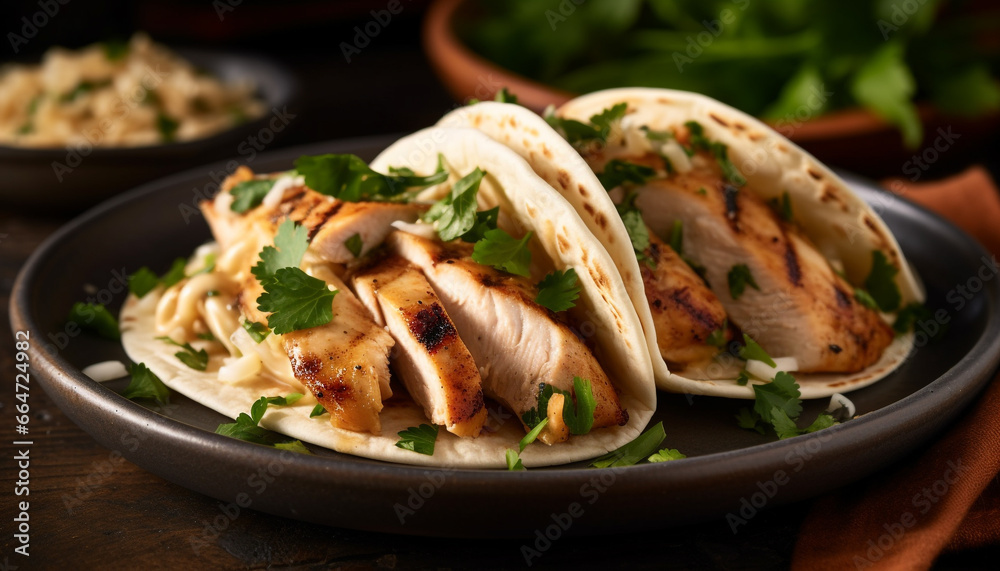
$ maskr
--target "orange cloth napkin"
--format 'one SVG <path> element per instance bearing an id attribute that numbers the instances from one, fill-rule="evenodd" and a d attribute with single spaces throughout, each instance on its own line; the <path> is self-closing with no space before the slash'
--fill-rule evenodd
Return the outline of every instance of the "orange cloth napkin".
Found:
<path id="1" fill-rule="evenodd" d="M 942 551 L 968 549 L 1000 544 L 1000 374 L 968 412 L 929 448 L 884 472 L 817 500 L 803 523 L 793 554 L 792 568 L 796 570 L 831 569 L 928 569 Z M 941 214 L 959 226 L 1000 258 L 1000 192 L 985 170 L 975 166 L 961 174 L 940 182 L 913 184 L 895 180 L 885 182 L 894 191 Z"/>

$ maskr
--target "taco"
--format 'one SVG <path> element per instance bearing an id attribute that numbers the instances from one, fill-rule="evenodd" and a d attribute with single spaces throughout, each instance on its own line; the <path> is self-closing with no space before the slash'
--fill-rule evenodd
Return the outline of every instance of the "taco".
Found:
<path id="1" fill-rule="evenodd" d="M 294 171 L 260 175 L 242 167 L 225 181 L 218 196 L 200 206 L 216 240 L 195 252 L 176 284 L 162 284 L 140 298 L 133 294 L 122 309 L 123 343 L 131 359 L 146 364 L 167 386 L 233 419 L 264 396 L 272 401 L 258 422 L 261 427 L 345 453 L 393 462 L 460 467 L 504 467 L 517 458 L 521 439 L 541 441 L 522 449 L 519 459 L 526 467 L 557 464 L 598 456 L 633 440 L 651 417 L 656 400 L 644 331 L 608 252 L 588 230 L 571 205 L 540 178 L 519 155 L 473 129 L 429 128 L 396 142 L 369 165 L 349 154 L 299 158 Z M 198 371 L 176 353 L 177 345 L 208 355 Z"/>
<path id="2" fill-rule="evenodd" d="M 753 385 L 770 381 L 778 370 L 795 373 L 803 398 L 816 398 L 857 389 L 880 380 L 905 361 L 913 345 L 912 333 L 904 331 L 907 313 L 923 300 L 923 290 L 886 225 L 841 179 L 814 158 L 752 117 L 704 96 L 672 90 L 635 88 L 603 91 L 576 98 L 542 118 L 516 105 L 488 102 L 450 112 L 439 124 L 474 126 L 519 153 L 549 185 L 571 202 L 592 231 L 614 257 L 646 331 L 658 388 L 671 391 L 738 398 L 754 398 Z"/>

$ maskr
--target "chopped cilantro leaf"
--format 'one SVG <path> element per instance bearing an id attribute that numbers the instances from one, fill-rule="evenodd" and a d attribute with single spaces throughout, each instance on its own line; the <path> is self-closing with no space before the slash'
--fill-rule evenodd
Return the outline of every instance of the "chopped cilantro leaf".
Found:
<path id="1" fill-rule="evenodd" d="M 180 124 L 177 120 L 173 118 L 161 111 L 157 114 L 156 121 L 156 125 L 162 141 L 167 142 L 173 141 Z"/>
<path id="2" fill-rule="evenodd" d="M 749 381 L 749 374 L 745 369 L 740 371 L 739 375 L 736 380 L 737 384 L 740 386 L 746 386 Z"/>
<path id="3" fill-rule="evenodd" d="M 494 97 L 495 101 L 504 103 L 517 104 L 518 100 L 517 96 L 513 94 L 508 91 L 507 87 L 503 87 L 498 91 L 497 91 Z"/>
<path id="4" fill-rule="evenodd" d="M 648 229 L 642 217 L 641 211 L 635 205 L 637 194 L 633 192 L 628 194 L 620 204 L 615 206 L 627 231 L 635 253 L 640 262 L 646 257 L 645 253 L 649 246 L 650 242 Z"/>
<path id="5" fill-rule="evenodd" d="M 777 407 L 773 407 L 770 411 L 769 415 L 771 424 L 780 440 L 797 436 L 801 433 L 794 422 L 785 411 Z"/>
<path id="6" fill-rule="evenodd" d="M 536 425 L 523 437 L 519 443 L 519 451 L 523 452 L 524 449 L 530 444 L 535 441 L 540 433 L 548 423 L 548 417 L 544 418 Z"/>
<path id="7" fill-rule="evenodd" d="M 789 193 L 787 191 L 782 193 L 780 198 L 776 197 L 768 200 L 768 204 L 772 207 L 782 220 L 788 222 L 792 221 L 793 217 L 792 207 Z"/>
<path id="8" fill-rule="evenodd" d="M 327 324 L 333 319 L 332 302 L 337 292 L 329 289 L 325 281 L 310 276 L 297 267 L 287 267 L 277 270 L 273 277 L 264 282 L 264 293 L 257 298 L 258 310 L 271 313 L 268 317 L 268 326 L 277 334 L 284 334 L 289 332 Z"/>
<path id="9" fill-rule="evenodd" d="M 519 240 L 514 238 L 502 229 L 494 229 L 486 232 L 483 238 L 475 243 L 472 255 L 473 260 L 480 264 L 492 266 L 497 269 L 503 270 L 513 274 L 526 277 L 530 275 L 529 269 L 531 257 L 531 253 L 527 245 L 534 232 L 529 232 Z"/>
<path id="10" fill-rule="evenodd" d="M 893 324 L 894 331 L 899 334 L 903 334 L 913 329 L 918 322 L 931 319 L 933 316 L 930 310 L 920 303 L 914 302 L 903 307 L 898 313 L 896 319 Z"/>
<path id="11" fill-rule="evenodd" d="M 284 268 L 298 268 L 302 258 L 308 247 L 308 233 L 306 229 L 290 220 L 285 220 L 279 227 L 275 239 L 275 246 L 265 246 L 260 253 L 260 262 L 250 270 L 264 285 L 266 279 L 275 275 L 278 270 Z"/>
<path id="12" fill-rule="evenodd" d="M 129 290 L 139 298 L 143 297 L 155 288 L 159 283 L 159 277 L 147 267 L 144 266 L 129 276 L 128 279 Z"/>
<path id="13" fill-rule="evenodd" d="M 282 442 L 285 437 L 259 426 L 259 423 L 270 404 L 268 398 L 262 396 L 252 405 L 250 414 L 240 413 L 233 423 L 219 424 L 215 433 L 254 443 L 268 445 L 276 445 Z M 286 445 L 292 444 L 285 441 Z"/>
<path id="14" fill-rule="evenodd" d="M 547 414 L 548 402 L 553 392 L 553 387 L 546 383 L 540 383 L 537 396 L 537 406 L 531 409 L 522 414 L 522 419 L 525 425 L 530 428 L 534 428 L 545 419 L 547 419 Z"/>
<path id="15" fill-rule="evenodd" d="M 286 406 L 291 405 L 301 399 L 304 395 L 300 393 L 291 393 L 284 396 L 266 397 L 267 404 L 272 404 L 280 406 Z"/>
<path id="16" fill-rule="evenodd" d="M 798 418 L 802 411 L 799 388 L 793 376 L 780 370 L 775 376 L 773 382 L 753 385 L 755 396 L 754 410 L 765 422 L 772 423 L 772 410 L 777 409 L 786 414 L 790 418 Z"/>
<path id="17" fill-rule="evenodd" d="M 878 305 L 868 292 L 861 288 L 855 288 L 854 293 L 854 299 L 863 305 L 874 310 L 878 310 Z"/>
<path id="18" fill-rule="evenodd" d="M 325 407 L 321 404 L 316 404 L 310 413 L 310 418 L 314 418 L 322 415 L 327 413 Z"/>
<path id="19" fill-rule="evenodd" d="M 744 429 L 753 430 L 761 434 L 765 434 L 766 430 L 766 426 L 761 420 L 759 416 L 748 407 L 741 407 L 736 416 L 737 423 L 739 427 Z"/>
<path id="20" fill-rule="evenodd" d="M 176 258 L 172 263 L 170 269 L 159 279 L 166 289 L 183 280 L 186 276 L 185 272 L 186 262 L 185 258 Z"/>
<path id="21" fill-rule="evenodd" d="M 711 141 L 705 137 L 703 126 L 695 121 L 689 121 L 684 124 L 689 129 L 689 147 L 684 149 L 690 157 L 698 150 L 704 150 L 712 154 L 722 171 L 724 177 L 731 183 L 737 186 L 742 186 L 746 184 L 746 180 L 728 157 L 728 149 L 725 144 Z"/>
<path id="22" fill-rule="evenodd" d="M 675 460 L 686 458 L 686 456 L 675 449 L 664 448 L 648 457 L 648 461 L 651 463 L 661 462 Z"/>
<path id="23" fill-rule="evenodd" d="M 306 185 L 317 192 L 347 201 L 374 200 L 385 200 L 399 195 L 411 188 L 424 188 L 446 181 L 449 174 L 443 169 L 443 163 L 439 160 L 439 169 L 434 174 L 424 177 L 416 176 L 410 169 L 394 169 L 387 175 L 374 171 L 358 156 L 346 154 L 327 154 L 315 156 L 301 156 L 295 162 L 296 171 L 304 176 Z"/>
<path id="24" fill-rule="evenodd" d="M 725 318 L 720 327 L 712 331 L 706 339 L 706 344 L 723 349 L 727 343 L 726 334 L 728 327 L 728 323 Z"/>
<path id="25" fill-rule="evenodd" d="M 203 333 L 198 333 L 197 336 L 200 339 L 208 341 L 215 341 L 217 340 L 214 335 L 210 332 L 205 332 Z"/>
<path id="26" fill-rule="evenodd" d="M 655 453 L 666 436 L 662 421 L 661 421 L 643 433 L 631 442 L 609 453 L 594 460 L 590 466 L 601 468 L 631 466 Z"/>
<path id="27" fill-rule="evenodd" d="M 175 355 L 179 360 L 190 368 L 202 371 L 206 370 L 209 358 L 207 352 L 203 349 L 197 351 L 188 343 L 179 343 L 167 336 L 161 336 L 156 338 L 182 349 L 182 351 L 176 352 Z"/>
<path id="28" fill-rule="evenodd" d="M 279 442 L 274 444 L 275 448 L 303 454 L 313 454 L 299 439 L 287 442 Z"/>
<path id="29" fill-rule="evenodd" d="M 885 312 L 893 312 L 898 308 L 901 302 L 901 296 L 899 288 L 895 281 L 895 277 L 898 272 L 897 268 L 890 264 L 884 253 L 879 250 L 872 250 L 872 268 L 869 275 L 863 285 L 881 310 Z"/>
<path id="30" fill-rule="evenodd" d="M 485 211 L 477 211 L 475 214 L 475 222 L 472 228 L 460 237 L 465 242 L 474 243 L 480 240 L 484 237 L 486 232 L 497 228 L 497 224 L 499 207 L 495 207 Z"/>
<path id="31" fill-rule="evenodd" d="M 590 124 L 570 119 L 564 119 L 555 115 L 554 111 L 546 111 L 545 120 L 570 143 L 576 145 L 594 142 L 606 142 L 607 138 L 610 133 L 612 124 L 623 117 L 627 109 L 627 104 L 623 102 L 615 105 L 591 117 Z"/>
<path id="32" fill-rule="evenodd" d="M 275 184 L 275 179 L 259 179 L 244 181 L 237 184 L 229 191 L 234 197 L 231 207 L 231 210 L 238 213 L 243 213 L 259 205 Z"/>
<path id="33" fill-rule="evenodd" d="M 746 264 L 737 264 L 732 267 L 727 275 L 730 294 L 733 300 L 739 299 L 743 294 L 747 285 L 759 291 L 760 289 L 753 276 L 749 268 Z"/>
<path id="34" fill-rule="evenodd" d="M 131 381 L 122 394 L 126 398 L 131 400 L 140 399 L 145 399 L 154 400 L 161 404 L 165 404 L 169 401 L 170 391 L 157 376 L 142 363 L 132 364 L 130 368 Z"/>
<path id="35" fill-rule="evenodd" d="M 71 90 L 60 97 L 60 101 L 64 103 L 72 102 L 79 97 L 92 91 L 99 88 L 105 87 L 111 84 L 111 79 L 105 79 L 107 80 L 95 81 L 84 80 L 79 83 Z"/>
<path id="36" fill-rule="evenodd" d="M 271 333 L 267 326 L 261 323 L 247 320 L 242 323 L 242 326 L 256 343 L 260 343 Z"/>
<path id="37" fill-rule="evenodd" d="M 670 131 L 656 131 L 651 129 L 647 126 L 643 125 L 640 129 L 650 141 L 663 141 L 675 139 L 674 134 Z"/>
<path id="38" fill-rule="evenodd" d="M 509 471 L 525 471 L 526 469 L 523 464 L 519 457 L 519 454 L 512 449 L 507 449 L 505 455 L 507 466 Z"/>
<path id="39" fill-rule="evenodd" d="M 681 220 L 675 220 L 672 226 L 669 241 L 670 247 L 679 255 L 683 255 L 683 224 Z"/>
<path id="40" fill-rule="evenodd" d="M 399 439 L 396 443 L 396 447 L 427 455 L 433 455 L 436 438 L 438 434 L 438 427 L 426 424 L 422 424 L 416 427 L 411 427 L 398 433 Z"/>
<path id="41" fill-rule="evenodd" d="M 772 367 L 776 367 L 776 363 L 764 349 L 748 335 L 744 333 L 743 336 L 745 345 L 740 350 L 740 357 L 745 360 L 757 360 L 766 363 Z"/>
<path id="42" fill-rule="evenodd" d="M 578 284 L 577 274 L 573 268 L 569 268 L 565 272 L 557 270 L 545 276 L 542 281 L 538 283 L 538 292 L 535 302 L 555 312 L 563 311 L 575 306 L 575 301 L 579 296 L 581 289 Z"/>
<path id="43" fill-rule="evenodd" d="M 572 398 L 563 391 L 564 397 L 563 419 L 572 434 L 579 435 L 587 434 L 592 428 L 594 421 L 594 412 L 597 407 L 590 380 L 575 376 L 574 383 L 575 407 L 571 406 Z"/>
<path id="44" fill-rule="evenodd" d="M 599 173 L 597 176 L 604 188 L 610 190 L 627 183 L 632 184 L 642 184 L 654 177 L 656 173 L 654 169 L 650 167 L 618 159 L 613 159 L 605 165 L 603 172 Z"/>
<path id="45" fill-rule="evenodd" d="M 95 333 L 101 337 L 112 340 L 120 340 L 119 324 L 114 316 L 101 304 L 77 302 L 71 308 L 67 321 L 74 323 L 81 329 Z"/>
<path id="46" fill-rule="evenodd" d="M 346 240 L 345 239 L 344 245 L 353 256 L 355 258 L 359 257 L 363 248 L 363 242 L 359 233 L 355 233 Z"/>
<path id="47" fill-rule="evenodd" d="M 449 194 L 430 208 L 423 217 L 424 222 L 436 222 L 436 229 L 441 240 L 448 241 L 458 238 L 473 229 L 476 223 L 477 195 L 480 185 L 485 173 L 477 167 L 472 172 L 455 182 Z"/>

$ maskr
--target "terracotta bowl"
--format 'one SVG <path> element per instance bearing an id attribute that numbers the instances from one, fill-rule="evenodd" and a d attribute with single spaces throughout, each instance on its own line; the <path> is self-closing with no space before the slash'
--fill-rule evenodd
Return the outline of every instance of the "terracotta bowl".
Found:
<path id="1" fill-rule="evenodd" d="M 942 134 L 957 134 L 962 140 L 962 147 L 968 150 L 994 133 L 1000 124 L 1000 114 L 973 119 L 946 115 L 928 105 L 919 105 L 919 112 L 925 126 L 925 139 L 917 149 L 907 149 L 896 129 L 869 111 L 858 108 L 836 111 L 820 117 L 802 121 L 793 120 L 774 125 L 777 130 L 828 164 L 844 167 L 871 176 L 911 176 L 912 168 L 907 168 L 914 155 L 925 154 L 938 142 L 938 150 L 956 139 Z M 436 0 L 430 5 L 424 25 L 423 43 L 433 68 L 449 92 L 460 102 L 471 98 L 490 99 L 503 86 L 517 95 L 521 104 L 540 112 L 550 104 L 559 105 L 575 95 L 546 85 L 503 68 L 475 53 L 459 39 L 454 30 L 454 22 L 463 15 L 468 4 L 467 0 Z M 933 162 L 960 161 L 962 153 L 935 152 Z"/>

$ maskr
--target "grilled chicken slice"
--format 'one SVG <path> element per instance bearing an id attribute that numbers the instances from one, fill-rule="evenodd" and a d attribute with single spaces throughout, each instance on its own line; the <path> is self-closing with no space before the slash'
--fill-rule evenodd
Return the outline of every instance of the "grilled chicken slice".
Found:
<path id="1" fill-rule="evenodd" d="M 396 342 L 399 349 L 392 361 L 393 367 L 416 402 L 422 406 L 428 418 L 435 424 L 445 426 L 448 431 L 459 436 L 479 436 L 487 415 L 484 403 L 480 373 L 468 349 L 459 337 L 454 325 L 427 280 L 418 269 L 401 258 L 394 256 L 375 262 L 352 276 L 351 280 L 356 292 L 380 325 L 386 325 Z"/>
<path id="2" fill-rule="evenodd" d="M 472 245 L 461 243 L 442 244 L 397 230 L 389 235 L 386 242 L 391 250 L 421 269 L 433 287 L 478 366 L 482 376 L 484 393 L 504 404 L 521 419 L 523 413 L 535 407 L 540 383 L 546 383 L 572 393 L 574 375 L 590 380 L 596 403 L 594 428 L 625 424 L 628 418 L 609 379 L 590 350 L 568 326 L 557 319 L 554 313 L 535 303 L 536 290 L 529 281 L 474 262 L 471 258 Z M 556 431 L 546 427 L 538 438 L 549 444 L 567 439 L 569 431 Z"/>
<path id="3" fill-rule="evenodd" d="M 682 220 L 684 249 L 693 261 L 706 268 L 706 280 L 725 308 L 731 320 L 773 356 L 796 357 L 801 372 L 856 372 L 876 362 L 893 338 L 893 331 L 875 312 L 854 300 L 852 287 L 834 272 L 830 264 L 804 236 L 791 225 L 780 220 L 775 212 L 749 188 L 739 189 L 723 181 L 717 168 L 699 167 L 687 173 L 650 181 L 640 189 L 637 202 L 651 231 L 666 236 L 675 220 Z M 728 287 L 728 273 L 739 264 L 746 264 L 759 290 L 749 285 L 736 300 Z"/>
<path id="4" fill-rule="evenodd" d="M 329 412 L 332 426 L 352 431 L 379 434 L 381 428 L 379 415 L 389 384 L 390 374 L 388 366 L 389 354 L 394 345 L 392 337 L 374 322 L 366 309 L 344 284 L 330 276 L 322 276 L 339 290 L 333 301 L 333 320 L 326 325 L 290 332 L 282 336 L 283 347 L 290 360 L 293 373 Z M 263 291 L 256 277 L 249 276 L 238 298 L 241 311 L 248 320 L 266 323 L 267 314 L 258 310 L 256 300 Z"/>
<path id="5" fill-rule="evenodd" d="M 279 202 L 274 205 L 262 204 L 242 214 L 230 211 L 226 200 L 204 201 L 202 209 L 220 246 L 224 249 L 243 236 L 255 226 L 266 235 L 273 236 L 282 222 L 288 218 L 307 228 L 310 241 L 310 250 L 332 263 L 348 263 L 380 245 L 391 230 L 391 223 L 397 220 L 413 223 L 427 207 L 417 204 L 374 202 L 346 202 L 315 192 L 300 184 L 286 187 Z M 238 182 L 252 179 L 252 171 L 239 169 L 222 184 L 223 192 L 229 193 Z M 356 234 L 361 238 L 361 249 L 357 257 L 348 248 L 347 241 Z"/>
<path id="6" fill-rule="evenodd" d="M 708 344 L 709 338 L 716 331 L 722 341 L 729 341 L 732 336 L 726 320 L 726 311 L 718 299 L 689 265 L 670 247 L 650 231 L 650 245 L 644 253 L 646 258 L 639 263 L 646 295 L 652 315 L 661 357 L 666 361 L 671 371 L 679 373 L 689 367 L 704 363 L 718 353 L 719 347 Z"/>

